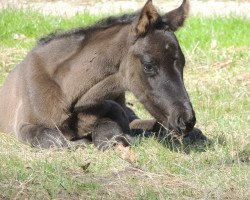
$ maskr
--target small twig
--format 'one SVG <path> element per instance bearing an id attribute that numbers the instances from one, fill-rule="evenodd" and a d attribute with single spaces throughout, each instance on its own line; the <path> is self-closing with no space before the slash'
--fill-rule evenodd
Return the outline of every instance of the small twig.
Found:
<path id="1" fill-rule="evenodd" d="M 169 173 L 165 174 L 160 174 L 149 172 L 140 168 L 141 167 L 135 166 L 132 166 L 128 167 L 128 168 L 134 171 L 140 172 L 145 174 L 150 177 L 149 175 L 154 176 L 163 177 L 167 175 L 169 176 L 176 177 L 174 175 Z"/>
<path id="2" fill-rule="evenodd" d="M 194 54 L 195 51 L 199 45 L 200 41 L 198 41 L 192 51 L 191 54 Z"/>

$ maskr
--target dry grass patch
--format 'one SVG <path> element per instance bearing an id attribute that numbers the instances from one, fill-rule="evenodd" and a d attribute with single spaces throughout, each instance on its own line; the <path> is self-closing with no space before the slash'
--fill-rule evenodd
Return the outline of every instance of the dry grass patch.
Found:
<path id="1" fill-rule="evenodd" d="M 19 199 L 32 198 L 44 199 L 57 198 L 70 198 L 75 199 L 80 198 L 89 199 L 93 198 L 112 199 L 135 199 L 139 196 L 150 194 L 165 197 L 168 192 L 174 194 L 178 191 L 184 191 L 188 190 L 188 195 L 190 193 L 200 196 L 201 192 L 194 184 L 184 178 L 165 171 L 151 172 L 147 169 L 142 169 L 139 161 L 141 152 L 134 149 L 137 155 L 137 159 L 133 162 L 123 159 L 119 151 L 111 149 L 102 153 L 91 145 L 84 149 L 80 148 L 74 149 L 59 149 L 43 150 L 35 149 L 20 143 L 14 138 L 5 134 L 0 134 L 1 139 L 0 146 L 0 157 L 1 165 L 0 180 L 2 197 L 6 196 Z M 153 147 L 149 152 L 154 152 L 156 147 Z"/>
<path id="2" fill-rule="evenodd" d="M 17 63 L 18 63 L 23 59 L 27 52 L 27 50 L 25 49 L 20 48 L 16 48 L 0 47 L 0 86 L 5 79 L 9 73 L 13 68 L 16 64 Z"/>

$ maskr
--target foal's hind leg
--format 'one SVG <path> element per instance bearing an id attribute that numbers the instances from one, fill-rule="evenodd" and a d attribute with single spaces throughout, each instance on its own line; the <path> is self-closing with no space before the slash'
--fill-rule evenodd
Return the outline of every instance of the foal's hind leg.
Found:
<path id="1" fill-rule="evenodd" d="M 27 124 L 23 124 L 19 129 L 18 135 L 18 139 L 23 142 L 27 144 L 29 144 L 35 147 L 42 148 L 61 147 L 65 147 L 69 146 L 69 144 L 67 140 L 60 131 L 55 128 L 56 129 L 47 128 L 43 126 L 37 125 Z"/>
<path id="2" fill-rule="evenodd" d="M 67 140 L 64 136 L 59 130 L 55 128 L 55 129 L 46 128 L 38 125 L 24 124 L 20 129 L 19 133 L 19 137 L 18 139 L 22 141 L 24 143 L 29 144 L 34 147 L 43 148 L 41 149 L 46 149 L 54 147 L 69 147 L 86 146 L 86 144 L 90 144 L 91 142 L 88 138 L 84 138 L 76 141 L 71 141 Z"/>

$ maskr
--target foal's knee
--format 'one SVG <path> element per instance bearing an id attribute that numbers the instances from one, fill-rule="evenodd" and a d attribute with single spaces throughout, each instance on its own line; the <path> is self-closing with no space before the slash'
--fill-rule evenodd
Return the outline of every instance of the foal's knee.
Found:
<path id="1" fill-rule="evenodd" d="M 128 135 L 124 134 L 120 126 L 115 122 L 109 119 L 101 119 L 95 127 L 95 128 L 92 134 L 92 140 L 95 146 L 102 150 L 104 150 L 117 144 L 117 143 L 121 143 L 125 146 L 127 146 L 131 144 L 131 139 Z"/>

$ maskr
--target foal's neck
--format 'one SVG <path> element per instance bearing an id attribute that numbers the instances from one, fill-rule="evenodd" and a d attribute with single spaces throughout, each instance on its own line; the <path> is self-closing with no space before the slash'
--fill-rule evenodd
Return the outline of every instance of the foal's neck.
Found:
<path id="1" fill-rule="evenodd" d="M 109 29 L 99 31 L 93 34 L 89 39 L 87 47 L 88 46 L 94 47 L 94 49 L 98 49 L 98 53 L 99 51 L 101 53 L 97 56 L 102 60 L 106 61 L 102 63 L 104 68 L 107 67 L 115 67 L 117 71 L 118 70 L 122 59 L 126 54 L 127 53 L 129 44 L 128 43 L 128 35 L 130 26 L 128 25 L 116 25 L 116 26 L 108 28 Z"/>

